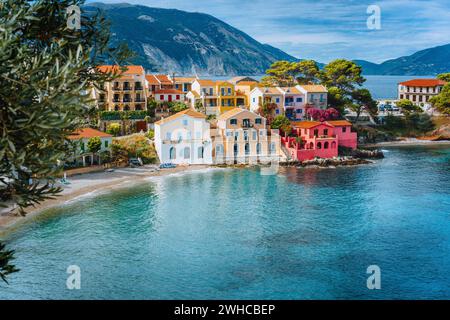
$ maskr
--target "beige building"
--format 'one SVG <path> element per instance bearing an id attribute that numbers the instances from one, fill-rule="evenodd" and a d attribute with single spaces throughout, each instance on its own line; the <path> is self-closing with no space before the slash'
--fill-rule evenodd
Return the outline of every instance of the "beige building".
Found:
<path id="1" fill-rule="evenodd" d="M 95 96 L 99 109 L 109 111 L 121 111 L 142 110 L 146 110 L 147 102 L 147 84 L 145 76 L 145 69 L 141 66 L 126 66 L 125 72 L 117 65 L 112 66 L 108 65 L 98 67 L 99 72 L 119 74 L 119 77 L 113 81 L 105 83 L 104 90 L 98 91 L 96 89 Z"/>
<path id="2" fill-rule="evenodd" d="M 217 127 L 211 130 L 211 135 L 213 146 L 212 150 L 214 163 L 221 164 L 267 163 L 280 160 L 281 156 L 280 136 L 278 130 L 271 130 L 267 128 L 266 119 L 257 114 L 242 108 L 235 108 L 220 115 L 217 122 Z"/>
<path id="3" fill-rule="evenodd" d="M 420 106 L 424 106 L 429 105 L 429 100 L 433 97 L 439 94 L 444 86 L 447 82 L 441 80 L 435 79 L 415 79 L 399 83 L 398 90 L 398 99 L 400 100 L 405 99 L 409 100 L 415 104 Z"/>

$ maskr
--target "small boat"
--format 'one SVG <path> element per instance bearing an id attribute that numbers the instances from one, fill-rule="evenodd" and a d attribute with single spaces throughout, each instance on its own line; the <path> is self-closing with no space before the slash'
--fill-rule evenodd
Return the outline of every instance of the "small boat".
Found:
<path id="1" fill-rule="evenodd" d="M 164 163 L 160 165 L 160 169 L 169 169 L 176 168 L 177 166 L 176 164 L 170 163 Z"/>

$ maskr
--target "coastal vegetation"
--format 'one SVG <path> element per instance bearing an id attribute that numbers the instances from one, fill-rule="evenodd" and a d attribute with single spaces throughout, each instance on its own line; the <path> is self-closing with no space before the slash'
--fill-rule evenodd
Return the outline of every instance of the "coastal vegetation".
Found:
<path id="1" fill-rule="evenodd" d="M 376 115 L 377 111 L 377 106 L 369 90 L 360 88 L 366 80 L 362 75 L 362 68 L 353 62 L 343 59 L 338 59 L 329 63 L 321 70 L 316 62 L 312 60 L 306 60 L 298 62 L 280 61 L 274 62 L 266 72 L 266 76 L 262 78 L 262 85 L 269 86 L 278 86 L 282 87 L 300 84 L 321 84 L 328 88 L 328 106 L 334 108 L 343 116 L 346 108 L 353 110 L 357 113 L 357 119 L 364 109 L 372 115 Z"/>
<path id="2" fill-rule="evenodd" d="M 117 138 L 113 140 L 112 149 L 112 160 L 119 163 L 122 162 L 128 162 L 128 159 L 133 158 L 141 158 L 144 164 L 149 164 L 157 162 L 157 156 L 155 148 L 153 143 L 149 140 L 149 136 L 144 134 L 134 134 L 129 136 Z"/>
<path id="3" fill-rule="evenodd" d="M 67 1 L 44 1 L 10 0 L 0 2 L 0 27 L 2 35 L 0 39 L 0 105 L 1 109 L 0 116 L 0 197 L 7 200 L 0 203 L 1 207 L 6 203 L 16 206 L 20 214 L 24 215 L 26 209 L 56 195 L 62 190 L 54 186 L 55 177 L 62 171 L 57 161 L 65 160 L 69 146 L 66 142 L 66 137 L 80 127 L 91 121 L 85 117 L 93 106 L 89 93 L 93 85 L 99 89 L 106 82 L 116 78 L 115 74 L 93 72 L 93 66 L 112 60 L 122 64 L 131 55 L 125 45 L 113 46 L 109 45 L 110 35 L 108 23 L 99 15 L 81 15 L 81 29 L 73 30 L 67 27 L 67 6 L 72 5 L 82 6 L 85 2 L 81 0 Z M 11 272 L 8 263 L 12 255 L 1 249 L 3 269 Z"/>

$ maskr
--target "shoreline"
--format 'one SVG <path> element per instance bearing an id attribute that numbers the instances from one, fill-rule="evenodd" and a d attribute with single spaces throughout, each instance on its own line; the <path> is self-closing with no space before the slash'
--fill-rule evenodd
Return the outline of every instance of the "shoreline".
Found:
<path id="1" fill-rule="evenodd" d="M 364 144 L 363 144 L 358 147 L 365 148 L 390 147 L 413 146 L 424 146 L 445 145 L 449 145 L 450 147 L 450 140 L 442 140 L 434 141 L 426 140 L 422 140 L 414 138 L 407 138 L 403 140 L 388 141 L 384 142 L 383 142 Z"/>
<path id="2" fill-rule="evenodd" d="M 206 165 L 197 165 L 193 166 L 179 166 L 175 168 L 151 171 L 152 168 L 145 167 L 139 168 L 118 168 L 111 172 L 99 172 L 82 174 L 69 177 L 70 185 L 62 185 L 63 191 L 52 199 L 45 200 L 38 205 L 28 208 L 26 216 L 21 216 L 17 214 L 9 208 L 0 211 L 0 236 L 33 219 L 48 209 L 59 207 L 72 201 L 76 201 L 80 198 L 92 195 L 96 195 L 109 192 L 113 190 L 129 187 L 143 182 L 152 177 L 163 177 L 172 175 L 189 173 L 214 168 Z"/>

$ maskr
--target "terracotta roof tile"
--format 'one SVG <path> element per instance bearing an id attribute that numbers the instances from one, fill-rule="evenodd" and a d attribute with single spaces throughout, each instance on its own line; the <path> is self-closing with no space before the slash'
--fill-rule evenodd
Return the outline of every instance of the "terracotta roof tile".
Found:
<path id="1" fill-rule="evenodd" d="M 112 137 L 112 135 L 103 132 L 95 129 L 89 128 L 83 128 L 76 131 L 72 134 L 68 136 L 68 139 L 73 140 L 77 140 L 87 138 L 97 137 L 104 138 Z"/>
<path id="2" fill-rule="evenodd" d="M 206 116 L 202 113 L 198 112 L 191 108 L 185 110 L 168 117 L 155 122 L 155 125 L 160 125 L 176 119 L 182 117 L 183 115 L 187 115 L 191 117 L 198 118 L 206 119 Z"/>
<path id="3" fill-rule="evenodd" d="M 447 82 L 442 80 L 436 79 L 414 79 L 412 80 L 411 80 L 399 83 L 401 85 L 407 86 L 424 87 L 434 87 L 442 85 L 442 86 L 446 84 Z"/>

